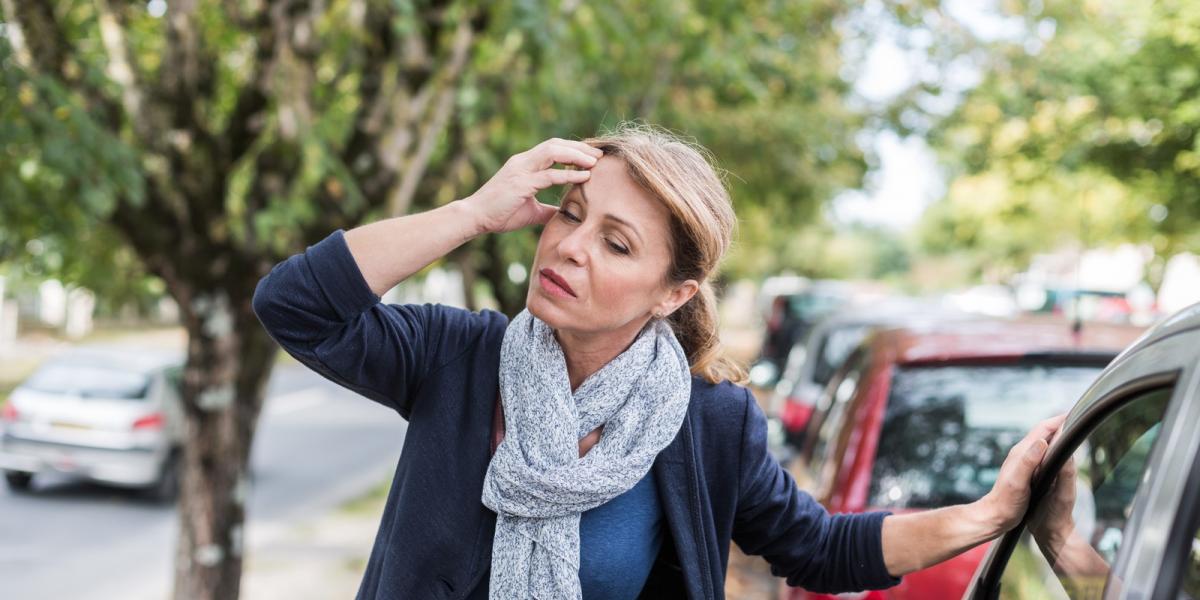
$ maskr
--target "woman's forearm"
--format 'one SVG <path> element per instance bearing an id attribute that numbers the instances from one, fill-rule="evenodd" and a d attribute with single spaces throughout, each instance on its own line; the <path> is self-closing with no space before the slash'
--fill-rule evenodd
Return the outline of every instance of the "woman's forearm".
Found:
<path id="1" fill-rule="evenodd" d="M 937 564 L 998 536 L 1004 529 L 989 509 L 977 503 L 959 505 L 916 513 L 889 516 L 884 519 L 882 529 L 882 541 L 884 561 L 889 573 L 898 577 Z"/>
<path id="2" fill-rule="evenodd" d="M 538 202 L 535 197 L 539 191 L 558 185 L 585 183 L 590 177 L 590 170 L 604 152 L 581 142 L 552 138 L 525 152 L 514 155 L 478 190 L 466 198 L 426 212 L 389 219 L 358 227 L 345 233 L 345 238 L 354 259 L 372 291 L 380 295 L 452 250 L 482 233 L 501 233 L 547 222 L 556 212 L 556 207 Z M 557 164 L 573 166 L 571 170 L 554 168 Z"/>
<path id="3" fill-rule="evenodd" d="M 425 212 L 387 219 L 354 228 L 345 233 L 345 240 L 363 276 L 374 293 L 381 296 L 390 289 L 423 268 L 481 233 L 477 217 L 470 207 L 460 200 Z"/>

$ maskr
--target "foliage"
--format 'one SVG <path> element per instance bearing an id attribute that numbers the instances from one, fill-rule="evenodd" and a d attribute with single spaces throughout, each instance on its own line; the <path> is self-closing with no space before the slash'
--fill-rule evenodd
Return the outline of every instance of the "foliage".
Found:
<path id="1" fill-rule="evenodd" d="M 973 250 L 980 264 L 1019 264 L 1030 254 L 1077 240 L 1090 245 L 1124 241 L 1146 241 L 1161 255 L 1200 248 L 1196 225 L 1200 217 L 1200 152 L 1196 135 L 1200 120 L 1200 7 L 1196 3 L 1174 0 L 1163 2 L 1002 2 L 1003 13 L 1024 22 L 1019 36 L 980 43 L 976 53 L 983 80 L 967 94 L 960 106 L 934 129 L 932 140 L 957 171 L 946 198 L 929 212 L 921 228 L 924 249 L 936 252 Z"/>

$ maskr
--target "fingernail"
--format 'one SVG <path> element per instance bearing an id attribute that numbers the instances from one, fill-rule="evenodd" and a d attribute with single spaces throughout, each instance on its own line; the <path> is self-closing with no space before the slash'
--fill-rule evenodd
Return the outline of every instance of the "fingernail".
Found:
<path id="1" fill-rule="evenodd" d="M 1040 459 L 1048 446 L 1044 440 L 1038 440 L 1027 450 L 1027 455 L 1031 458 L 1036 459 Z"/>

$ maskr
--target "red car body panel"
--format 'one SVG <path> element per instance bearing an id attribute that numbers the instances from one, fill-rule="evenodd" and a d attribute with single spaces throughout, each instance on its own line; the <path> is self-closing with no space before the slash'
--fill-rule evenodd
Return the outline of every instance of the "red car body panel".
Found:
<path id="1" fill-rule="evenodd" d="M 804 430 L 814 410 L 813 404 L 794 401 L 793 397 L 788 397 L 787 401 L 780 417 L 781 422 L 785 429 L 791 432 L 798 432 Z"/>
<path id="2" fill-rule="evenodd" d="M 898 366 L 949 364 L 1013 364 L 1033 354 L 1092 354 L 1111 357 L 1136 340 L 1142 329 L 1122 326 L 1089 326 L 1076 335 L 1065 323 L 1038 321 L 981 321 L 957 323 L 925 329 L 899 328 L 881 331 L 866 342 L 870 357 L 850 404 L 850 410 L 811 492 L 832 513 L 857 513 L 880 509 L 867 505 L 873 467 L 889 395 L 892 376 Z M 835 595 L 816 594 L 782 584 L 780 597 L 792 600 L 842 599 L 869 600 L 959 600 L 964 593 L 988 547 L 984 544 L 938 565 L 906 575 L 900 584 L 888 590 Z M 804 458 L 810 458 L 820 419 L 815 419 L 808 432 Z M 920 512 L 912 509 L 885 509 L 897 514 Z"/>

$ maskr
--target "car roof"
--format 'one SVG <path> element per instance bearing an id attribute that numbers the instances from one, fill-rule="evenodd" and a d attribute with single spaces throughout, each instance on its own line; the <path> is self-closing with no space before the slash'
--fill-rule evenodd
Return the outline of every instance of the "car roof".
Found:
<path id="1" fill-rule="evenodd" d="M 1200 328 L 1200 303 L 1196 303 L 1175 313 L 1154 325 L 1124 351 L 1121 355 L 1126 355 L 1139 349 L 1153 344 L 1165 338 L 1190 330 Z"/>
<path id="2" fill-rule="evenodd" d="M 176 350 L 153 349 L 130 346 L 121 346 L 92 345 L 76 347 L 48 359 L 45 364 L 68 365 L 83 365 L 113 367 L 147 374 L 157 370 L 173 366 L 182 366 L 185 357 L 183 352 Z"/>
<path id="3" fill-rule="evenodd" d="M 901 364 L 931 363 L 955 361 L 1019 359 L 1031 355 L 1055 355 L 1065 357 L 1093 357 L 1108 362 L 1138 339 L 1145 330 L 1134 326 L 1091 323 L 1085 323 L 1078 334 L 1074 333 L 1070 323 L 1061 319 L 1025 318 L 1014 320 L 980 318 L 935 323 L 927 322 L 882 330 L 870 342 L 874 349 L 882 351 L 889 361 Z"/>
<path id="4" fill-rule="evenodd" d="M 972 315 L 952 308 L 948 308 L 930 300 L 915 298 L 889 298 L 884 301 L 866 305 L 854 305 L 830 314 L 818 322 L 814 331 L 863 326 L 885 326 L 910 322 L 928 322 L 935 323 L 940 320 L 979 319 L 978 315 Z"/>

